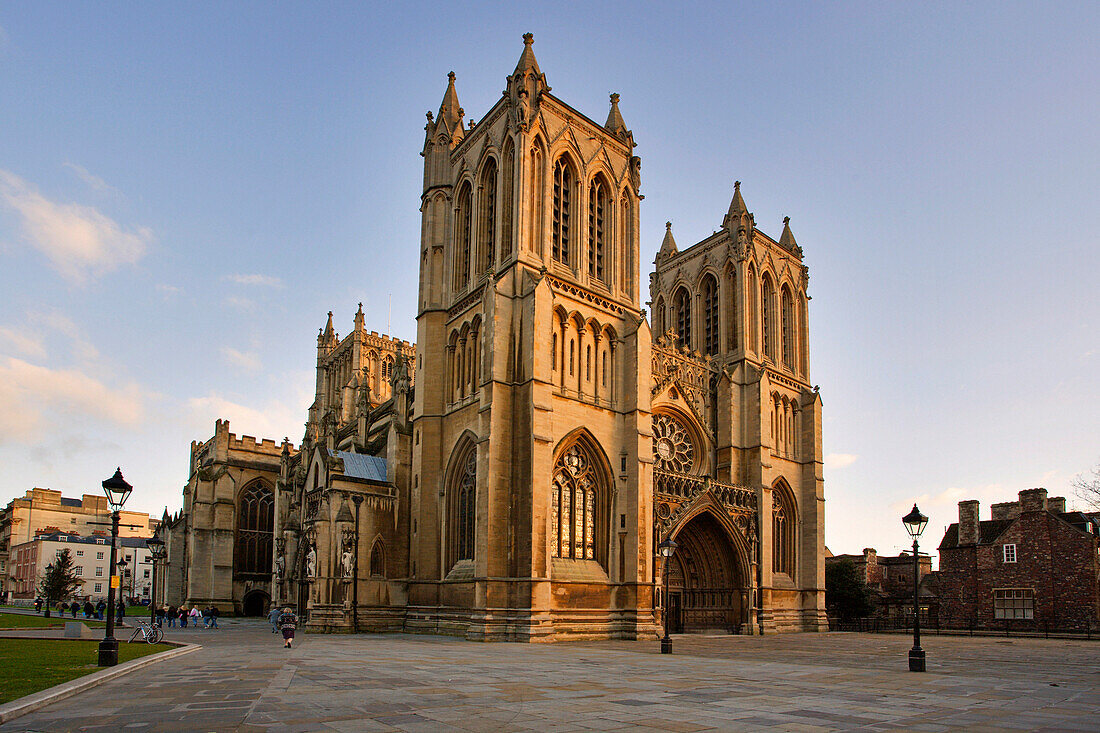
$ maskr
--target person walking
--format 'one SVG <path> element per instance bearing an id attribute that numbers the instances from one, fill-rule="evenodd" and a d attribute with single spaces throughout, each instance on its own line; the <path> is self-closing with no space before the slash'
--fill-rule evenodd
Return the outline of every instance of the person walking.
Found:
<path id="1" fill-rule="evenodd" d="M 75 600 L 73 600 L 70 606 L 71 615 L 73 619 L 77 619 L 77 614 L 80 608 L 80 604 Z"/>
<path id="2" fill-rule="evenodd" d="M 201 617 L 201 612 L 196 608 L 198 607 L 193 605 L 189 613 L 190 618 L 190 622 L 193 627 L 197 629 L 199 625 L 199 621 Z"/>
<path id="3" fill-rule="evenodd" d="M 173 606 L 165 604 L 164 608 L 167 622 L 169 628 L 175 628 L 178 617 L 178 610 Z"/>
<path id="4" fill-rule="evenodd" d="M 284 647 L 290 649 L 294 638 L 298 618 L 289 607 L 285 607 L 278 619 L 278 625 L 281 630 L 284 641 Z"/>
<path id="5" fill-rule="evenodd" d="M 89 619 L 94 616 L 95 612 L 94 606 L 91 604 L 90 600 L 86 600 L 83 607 L 83 611 L 85 619 Z"/>
<path id="6" fill-rule="evenodd" d="M 121 626 L 123 624 L 123 620 L 125 616 L 126 607 L 124 602 L 121 597 L 117 606 L 116 624 Z"/>
<path id="7" fill-rule="evenodd" d="M 103 620 L 104 612 L 106 608 L 106 602 L 101 598 L 96 605 L 96 620 Z"/>
<path id="8" fill-rule="evenodd" d="M 220 612 L 216 606 L 211 606 L 210 611 L 210 629 L 219 629 L 218 624 L 218 619 Z"/>
<path id="9" fill-rule="evenodd" d="M 157 624 L 163 628 L 165 626 L 166 614 L 166 610 L 164 606 L 158 606 L 154 612 L 155 619 Z"/>
<path id="10" fill-rule="evenodd" d="M 36 613 L 40 613 L 43 605 L 42 599 L 39 597 L 35 599 L 34 606 Z"/>
<path id="11" fill-rule="evenodd" d="M 180 629 L 187 629 L 188 619 L 188 613 L 185 607 L 181 606 L 179 611 Z"/>
<path id="12" fill-rule="evenodd" d="M 271 625 L 271 629 L 273 634 L 277 632 L 278 628 L 278 620 L 281 612 L 278 606 L 273 605 L 268 615 L 269 621 Z"/>

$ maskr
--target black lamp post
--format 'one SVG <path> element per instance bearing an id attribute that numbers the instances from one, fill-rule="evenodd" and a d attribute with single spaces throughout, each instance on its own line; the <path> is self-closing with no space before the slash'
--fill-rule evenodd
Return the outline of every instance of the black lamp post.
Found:
<path id="1" fill-rule="evenodd" d="M 661 641 L 661 654 L 672 654 L 672 643 L 669 633 L 668 565 L 678 545 L 670 536 L 657 545 L 658 554 L 663 558 L 662 568 L 664 593 L 663 614 L 664 635 Z"/>
<path id="2" fill-rule="evenodd" d="M 115 613 L 114 582 L 116 567 L 116 553 L 121 509 L 132 490 L 132 486 L 125 481 L 119 467 L 111 478 L 101 482 L 111 509 L 111 542 L 109 572 L 107 619 L 105 635 L 98 648 L 98 666 L 115 666 L 118 661 L 118 642 L 114 637 L 114 617 Z"/>
<path id="3" fill-rule="evenodd" d="M 150 558 L 152 565 L 152 573 L 150 595 L 150 623 L 153 624 L 156 620 L 156 609 L 158 605 L 157 598 L 157 569 L 158 563 L 164 560 L 167 554 L 165 543 L 155 536 L 148 539 L 146 543 L 150 553 Z"/>
<path id="4" fill-rule="evenodd" d="M 909 654 L 909 670 L 913 672 L 926 672 L 926 656 L 920 645 L 919 563 L 918 546 L 918 538 L 923 532 L 929 518 L 922 514 L 914 503 L 913 509 L 901 520 L 907 531 L 913 540 L 914 572 L 914 645 Z"/>

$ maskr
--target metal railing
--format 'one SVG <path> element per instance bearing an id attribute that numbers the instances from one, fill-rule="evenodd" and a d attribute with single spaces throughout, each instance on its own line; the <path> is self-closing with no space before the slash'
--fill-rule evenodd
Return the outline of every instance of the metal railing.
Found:
<path id="1" fill-rule="evenodd" d="M 966 623 L 941 623 L 938 618 L 928 618 L 922 613 L 921 628 L 923 634 L 985 636 L 998 636 L 1028 638 L 1072 638 L 1089 640 L 1100 639 L 1100 621 L 1087 618 L 1077 622 L 1052 623 L 1048 621 L 1041 621 L 1023 626 L 1019 622 L 997 620 L 990 624 L 979 624 L 975 618 Z M 839 631 L 881 633 L 911 632 L 913 625 L 912 613 L 905 616 L 885 617 L 868 617 L 845 621 L 829 618 L 829 631 Z"/>

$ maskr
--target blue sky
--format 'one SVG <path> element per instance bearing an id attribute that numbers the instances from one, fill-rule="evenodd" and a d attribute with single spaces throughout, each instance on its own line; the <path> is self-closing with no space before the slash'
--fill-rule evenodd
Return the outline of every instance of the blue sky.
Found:
<path id="1" fill-rule="evenodd" d="M 827 543 L 835 552 L 896 551 L 907 541 L 899 520 L 915 499 L 931 518 L 928 536 L 934 546 L 961 498 L 1002 501 L 1033 485 L 1064 495 L 1073 476 L 1100 462 L 1098 257 L 1100 6 L 1086 3 L 756 4 L 272 4 L 109 5 L 2 2 L 0 8 L 0 458 L 3 501 L 33 486 L 93 492 L 118 464 L 135 487 L 130 507 L 151 512 L 178 508 L 191 440 L 208 438 L 219 415 L 238 433 L 298 441 L 313 388 L 314 336 L 331 308 L 343 334 L 362 300 L 369 327 L 413 340 L 424 111 L 437 108 L 452 69 L 466 114 L 478 119 L 498 97 L 530 31 L 553 93 L 599 121 L 606 115 L 608 92 L 617 92 L 643 162 L 643 278 L 670 218 L 681 248 L 719 228 L 736 178 L 760 228 L 777 236 L 787 214 L 810 267 L 811 371 L 823 394 Z"/>

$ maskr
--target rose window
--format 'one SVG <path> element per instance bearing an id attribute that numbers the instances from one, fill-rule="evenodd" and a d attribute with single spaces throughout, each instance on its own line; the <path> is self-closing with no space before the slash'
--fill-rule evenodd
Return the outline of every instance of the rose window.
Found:
<path id="1" fill-rule="evenodd" d="M 657 467 L 663 470 L 689 474 L 694 464 L 694 446 L 687 428 L 673 416 L 666 414 L 658 414 L 653 416 L 654 456 Z"/>

